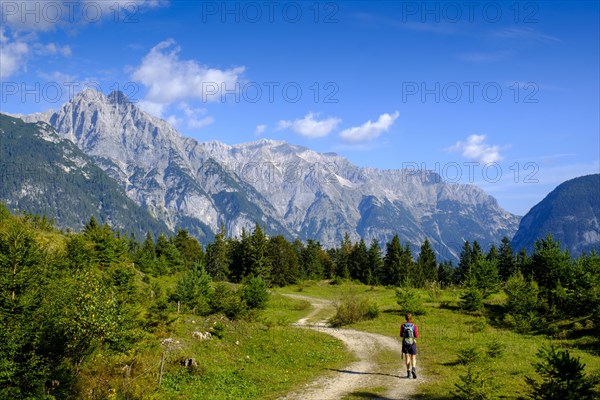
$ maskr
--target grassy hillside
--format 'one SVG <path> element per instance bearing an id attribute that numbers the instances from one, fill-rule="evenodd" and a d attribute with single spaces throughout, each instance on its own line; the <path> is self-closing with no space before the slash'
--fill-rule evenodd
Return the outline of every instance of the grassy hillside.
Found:
<path id="1" fill-rule="evenodd" d="M 585 321 L 563 321 L 555 325 L 555 335 L 531 335 L 515 333 L 496 322 L 504 296 L 499 294 L 487 299 L 485 310 L 477 315 L 465 314 L 459 307 L 459 291 L 454 289 L 442 290 L 418 290 L 419 297 L 424 301 L 425 314 L 416 316 L 415 321 L 419 328 L 418 353 L 418 362 L 424 373 L 424 381 L 420 388 L 420 399 L 451 399 L 456 389 L 455 384 L 460 383 L 460 376 L 466 374 L 469 365 L 481 374 L 494 389 L 495 398 L 517 398 L 527 391 L 525 376 L 536 377 L 536 373 L 532 364 L 537 361 L 536 353 L 543 345 L 552 343 L 567 349 L 584 363 L 588 374 L 600 374 L 600 340 L 585 328 Z M 404 322 L 404 317 L 397 303 L 394 289 L 351 284 L 330 285 L 325 282 L 315 282 L 298 286 L 289 286 L 278 291 L 295 294 L 300 291 L 303 295 L 336 300 L 350 290 L 358 296 L 367 298 L 378 305 L 381 312 L 379 317 L 351 325 L 355 329 L 398 337 L 400 324 Z M 474 362 L 465 364 L 460 362 L 474 350 L 479 354 Z M 491 358 L 487 353 L 499 348 L 500 355 Z M 395 360 L 401 373 L 404 369 L 402 360 Z"/>
<path id="2" fill-rule="evenodd" d="M 340 342 L 322 333 L 279 325 L 271 321 L 289 321 L 306 312 L 306 304 L 300 301 L 288 300 L 274 295 L 260 322 L 230 321 L 221 315 L 202 318 L 191 315 L 171 315 L 175 320 L 168 331 L 149 335 L 127 354 L 117 355 L 96 354 L 82 367 L 81 386 L 96 393 L 93 398 L 111 398 L 111 392 L 118 399 L 239 399 L 274 399 L 322 374 L 328 368 L 339 368 L 351 361 L 351 357 Z M 216 325 L 223 327 L 223 337 L 200 340 L 192 336 L 193 332 L 214 331 Z M 194 367 L 182 367 L 179 361 L 194 357 L 198 365 Z M 161 360 L 164 354 L 165 360 L 161 385 L 159 386 Z M 172 339 L 171 344 L 163 344 L 167 338 Z"/>

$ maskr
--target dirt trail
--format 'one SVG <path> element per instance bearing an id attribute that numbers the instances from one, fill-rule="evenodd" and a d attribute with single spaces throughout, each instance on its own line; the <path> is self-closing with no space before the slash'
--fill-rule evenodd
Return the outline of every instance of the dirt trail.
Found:
<path id="1" fill-rule="evenodd" d="M 279 400 L 338 400 L 351 393 L 360 393 L 366 397 L 370 389 L 377 388 L 385 388 L 385 393 L 381 395 L 372 394 L 372 399 L 390 400 L 409 399 L 416 393 L 417 384 L 423 382 L 422 369 L 418 366 L 419 379 L 406 379 L 405 368 L 401 359 L 401 344 L 398 340 L 382 335 L 348 329 L 329 328 L 325 321 L 310 323 L 313 318 L 324 309 L 332 306 L 330 301 L 303 296 L 290 294 L 289 297 L 309 301 L 314 309 L 308 316 L 298 321 L 295 325 L 301 327 L 316 330 L 330 335 L 344 342 L 350 351 L 356 355 L 357 361 L 340 370 L 333 371 L 306 385 L 304 389 L 287 395 Z M 390 351 L 397 353 L 398 363 L 393 365 L 378 365 L 375 359 L 379 351 Z"/>

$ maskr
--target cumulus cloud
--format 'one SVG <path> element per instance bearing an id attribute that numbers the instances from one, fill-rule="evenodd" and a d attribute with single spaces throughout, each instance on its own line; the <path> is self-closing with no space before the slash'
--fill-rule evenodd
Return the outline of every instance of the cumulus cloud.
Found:
<path id="1" fill-rule="evenodd" d="M 46 44 L 36 43 L 34 46 L 34 50 L 37 55 L 60 55 L 64 57 L 69 57 L 72 53 L 70 46 L 66 45 L 65 46 L 61 46 L 55 43 L 50 43 Z"/>
<path id="2" fill-rule="evenodd" d="M 262 135 L 266 130 L 267 129 L 267 125 L 263 124 L 259 124 L 261 125 L 257 125 L 254 132 L 255 135 L 258 136 Z"/>
<path id="3" fill-rule="evenodd" d="M 173 114 L 166 117 L 166 121 L 176 127 L 180 127 L 185 123 L 186 126 L 191 129 L 200 129 L 209 125 L 215 121 L 213 117 L 209 116 L 206 116 L 207 112 L 206 108 L 194 108 L 184 101 L 178 104 L 177 108 L 182 115 Z M 142 103 L 143 108 L 144 110 L 153 114 L 157 114 L 162 113 L 163 109 L 159 104 L 156 108 L 156 104 L 148 103 Z"/>
<path id="4" fill-rule="evenodd" d="M 340 133 L 340 137 L 345 143 L 356 144 L 371 141 L 375 139 L 388 130 L 392 126 L 399 115 L 398 110 L 392 114 L 385 113 L 379 116 L 378 120 L 375 123 L 370 120 L 359 126 L 346 129 Z"/>
<path id="5" fill-rule="evenodd" d="M 30 47 L 26 42 L 18 40 L 10 40 L 5 34 L 3 28 L 0 28 L 0 78 L 4 79 L 12 75 L 25 68 L 27 59 L 30 53 Z"/>
<path id="6" fill-rule="evenodd" d="M 154 104 L 154 109 L 159 104 L 163 106 L 179 101 L 197 99 L 203 102 L 220 100 L 222 90 L 230 91 L 236 88 L 241 75 L 245 71 L 245 67 L 238 67 L 222 70 L 202 65 L 193 60 L 181 60 L 179 56 L 181 49 L 174 40 L 170 39 L 156 44 L 144 58 L 141 63 L 132 73 L 132 78 L 147 87 L 148 91 L 144 101 Z"/>
<path id="7" fill-rule="evenodd" d="M 496 145 L 490 145 L 485 143 L 486 137 L 485 135 L 479 135 L 473 134 L 468 137 L 466 141 L 459 141 L 448 149 L 448 151 L 455 152 L 460 152 L 463 157 L 473 160 L 476 160 L 487 164 L 499 161 L 503 158 L 500 154 L 500 147 Z"/>
<path id="8" fill-rule="evenodd" d="M 280 130 L 289 128 L 296 133 L 309 138 L 319 138 L 324 137 L 334 130 L 341 121 L 339 118 L 331 117 L 320 120 L 314 119 L 320 115 L 310 112 L 302 119 L 297 119 L 293 121 L 289 120 L 282 120 L 278 122 L 277 129 Z"/>

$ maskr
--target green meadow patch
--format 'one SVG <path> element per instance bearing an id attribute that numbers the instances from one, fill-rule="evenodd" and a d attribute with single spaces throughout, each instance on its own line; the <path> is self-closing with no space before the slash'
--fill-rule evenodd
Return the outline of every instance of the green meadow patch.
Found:
<path id="1" fill-rule="evenodd" d="M 600 374 L 600 356 L 597 350 L 597 340 L 585 327 L 585 321 L 565 321 L 557 326 L 555 335 L 534 335 L 517 333 L 498 321 L 498 309 L 505 300 L 504 294 L 495 294 L 485 301 L 486 306 L 483 311 L 471 315 L 460 309 L 460 289 L 433 290 L 417 290 L 423 304 L 425 313 L 414 318 L 419 330 L 418 349 L 418 368 L 423 370 L 423 383 L 419 388 L 419 399 L 451 399 L 458 391 L 456 384 L 462 384 L 460 376 L 466 376 L 470 370 L 486 379 L 493 388 L 494 398 L 516 398 L 525 394 L 529 390 L 524 377 L 537 377 L 533 364 L 538 361 L 536 354 L 542 346 L 552 343 L 559 347 L 566 348 L 586 366 L 585 371 L 588 375 Z M 311 282 L 304 284 L 300 293 L 304 295 L 336 300 L 350 287 L 357 294 L 378 305 L 380 313 L 376 319 L 361 321 L 349 327 L 398 338 L 400 325 L 404 322 L 404 315 L 396 302 L 395 289 L 352 284 L 330 285 L 325 282 Z M 369 398 L 369 394 L 377 395 L 377 391 L 367 390 L 350 395 L 347 399 Z M 291 286 L 280 291 L 297 294 L 298 287 Z M 399 359 L 386 362 L 396 362 L 400 369 L 403 361 Z"/>

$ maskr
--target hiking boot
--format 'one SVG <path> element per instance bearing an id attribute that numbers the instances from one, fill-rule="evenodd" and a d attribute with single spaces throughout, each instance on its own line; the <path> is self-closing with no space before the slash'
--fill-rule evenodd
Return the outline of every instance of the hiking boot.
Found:
<path id="1" fill-rule="evenodd" d="M 416 368 L 413 367 L 412 369 L 412 373 L 413 379 L 417 379 Z"/>
<path id="2" fill-rule="evenodd" d="M 406 378 L 409 379 L 411 375 L 411 374 L 410 370 L 407 370 L 407 374 Z"/>

